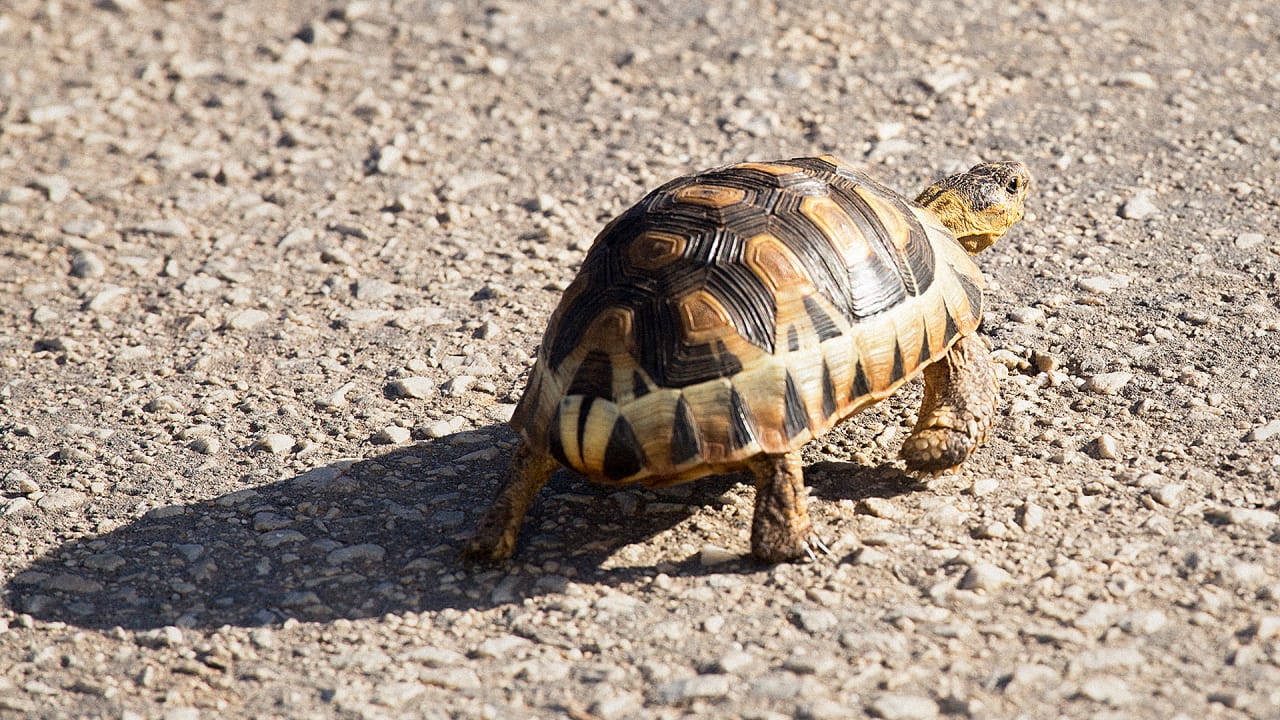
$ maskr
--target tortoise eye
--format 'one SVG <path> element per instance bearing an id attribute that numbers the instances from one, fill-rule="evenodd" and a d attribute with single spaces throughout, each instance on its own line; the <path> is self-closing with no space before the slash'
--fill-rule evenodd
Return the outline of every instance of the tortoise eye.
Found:
<path id="1" fill-rule="evenodd" d="M 1016 195 L 1022 188 L 1022 181 L 1021 177 L 1015 175 L 1008 183 L 1005 188 L 1006 192 L 1012 195 Z"/>

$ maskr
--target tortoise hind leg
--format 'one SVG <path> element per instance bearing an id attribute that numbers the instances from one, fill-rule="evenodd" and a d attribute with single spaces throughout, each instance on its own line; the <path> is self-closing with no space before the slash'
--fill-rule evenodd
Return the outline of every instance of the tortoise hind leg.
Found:
<path id="1" fill-rule="evenodd" d="M 753 556 L 762 561 L 772 563 L 799 559 L 806 556 L 813 560 L 815 548 L 827 553 L 831 552 L 813 532 L 807 511 L 801 454 L 799 449 L 785 455 L 764 455 L 754 458 L 749 465 L 755 479 L 756 492 L 751 541 Z"/>
<path id="2" fill-rule="evenodd" d="M 994 366 L 982 338 L 975 333 L 962 338 L 954 344 L 946 358 L 925 368 L 924 375 L 924 396 L 916 425 L 904 442 L 900 454 L 910 471 L 936 473 L 953 469 L 966 460 L 985 439 L 993 421 L 998 398 L 998 388 Z"/>
<path id="3" fill-rule="evenodd" d="M 535 495 L 544 485 L 558 466 L 557 462 L 546 454 L 535 452 L 523 439 L 514 453 L 506 477 L 495 498 L 478 525 L 472 538 L 462 552 L 463 560 L 489 564 L 501 562 L 509 558 L 514 550 L 523 519 Z"/>

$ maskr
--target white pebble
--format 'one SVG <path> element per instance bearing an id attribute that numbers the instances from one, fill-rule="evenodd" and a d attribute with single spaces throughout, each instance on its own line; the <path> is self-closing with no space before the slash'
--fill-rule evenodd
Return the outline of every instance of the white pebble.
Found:
<path id="1" fill-rule="evenodd" d="M 959 584 L 960 589 L 991 591 L 998 590 L 1012 583 L 1015 579 L 1009 572 L 993 564 L 984 562 L 978 562 L 971 565 Z"/>
<path id="2" fill-rule="evenodd" d="M 264 311 L 256 309 L 246 309 L 238 312 L 228 318 L 225 323 L 225 328 L 230 330 L 241 331 L 249 330 L 269 320 L 270 316 Z"/>
<path id="3" fill-rule="evenodd" d="M 397 379 L 387 385 L 387 393 L 395 397 L 422 399 L 429 398 L 435 393 L 436 385 L 429 378 L 415 376 Z"/>
<path id="4" fill-rule="evenodd" d="M 1031 307 L 1022 307 L 1010 311 L 1009 318 L 1016 323 L 1031 325 L 1041 325 L 1045 324 L 1047 318 L 1045 312 L 1039 308 Z"/>
<path id="5" fill-rule="evenodd" d="M 884 695 L 877 698 L 868 705 L 868 709 L 876 716 L 888 720 L 929 720 L 938 716 L 939 710 L 937 703 L 930 698 L 925 696 L 893 693 Z"/>
<path id="6" fill-rule="evenodd" d="M 1154 201 L 1154 192 L 1148 189 L 1138 191 L 1120 208 L 1120 216 L 1126 219 L 1132 219 L 1139 220 L 1148 218 L 1157 214 L 1159 210 Z"/>
<path id="7" fill-rule="evenodd" d="M 1174 483 L 1170 483 L 1153 488 L 1149 491 L 1152 498 L 1158 503 L 1167 507 L 1174 507 L 1178 502 L 1181 495 L 1185 489 L 1185 485 Z"/>
<path id="8" fill-rule="evenodd" d="M 701 548 L 699 559 L 701 564 L 705 566 L 720 564 L 738 559 L 738 555 L 728 550 L 715 545 L 708 544 Z"/>
<path id="9" fill-rule="evenodd" d="M 1280 419 L 1276 419 L 1252 429 L 1245 439 L 1251 442 L 1260 442 L 1268 440 L 1280 434 Z"/>
<path id="10" fill-rule="evenodd" d="M 1096 439 L 1098 456 L 1103 459 L 1117 459 L 1119 448 L 1117 439 L 1108 433 L 1103 433 Z"/>
<path id="11" fill-rule="evenodd" d="M 1119 372 L 1101 373 L 1089 377 L 1082 386 L 1082 390 L 1108 395 L 1118 394 L 1134 377 L 1133 373 L 1118 371 Z"/>
<path id="12" fill-rule="evenodd" d="M 375 442 L 391 444 L 400 444 L 408 441 L 411 437 L 411 433 L 409 429 L 399 426 L 392 425 L 384 428 L 375 435 L 373 439 Z"/>
<path id="13" fill-rule="evenodd" d="M 256 451 L 263 451 L 278 455 L 283 454 L 291 450 L 295 444 L 294 438 L 285 434 L 275 433 L 271 433 L 263 436 L 258 439 L 251 445 L 250 449 Z"/>

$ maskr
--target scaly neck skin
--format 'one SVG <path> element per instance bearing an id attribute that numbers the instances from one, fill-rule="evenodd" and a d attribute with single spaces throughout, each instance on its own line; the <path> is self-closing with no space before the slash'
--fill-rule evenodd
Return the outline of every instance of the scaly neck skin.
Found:
<path id="1" fill-rule="evenodd" d="M 1004 235 L 1003 231 L 991 232 L 977 226 L 975 222 L 976 218 L 968 203 L 964 202 L 953 190 L 945 190 L 933 185 L 926 189 L 916 198 L 916 202 L 932 212 L 952 233 L 966 250 L 971 254 L 975 254 L 989 247 L 997 240 Z"/>

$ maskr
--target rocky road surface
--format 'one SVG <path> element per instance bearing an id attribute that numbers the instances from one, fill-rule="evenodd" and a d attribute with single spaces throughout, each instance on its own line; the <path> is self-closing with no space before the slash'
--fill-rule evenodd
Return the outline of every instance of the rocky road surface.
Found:
<path id="1" fill-rule="evenodd" d="M 1013 1 L 963 3 L 942 11 L 904 0 L 862 3 L 590 0 L 578 2 L 7 0 L 0 16 L 0 717 L 197 718 L 1080 718 L 1280 718 L 1280 71 L 1280 7 L 1272 0 L 1148 3 Z M 516 562 L 501 570 L 467 570 L 454 557 L 494 488 L 515 438 L 505 426 L 547 317 L 601 224 L 667 178 L 722 163 L 835 152 L 907 193 L 980 159 L 1024 159 L 1038 180 L 1025 222 L 979 259 L 991 280 L 986 327 L 1007 377 L 995 435 L 960 474 L 918 483 L 894 458 L 920 393 L 916 386 L 807 448 L 812 513 L 834 554 L 812 563 L 767 567 L 745 560 L 752 491 L 729 476 L 661 491 L 599 489 L 560 473 L 534 504 Z"/>

